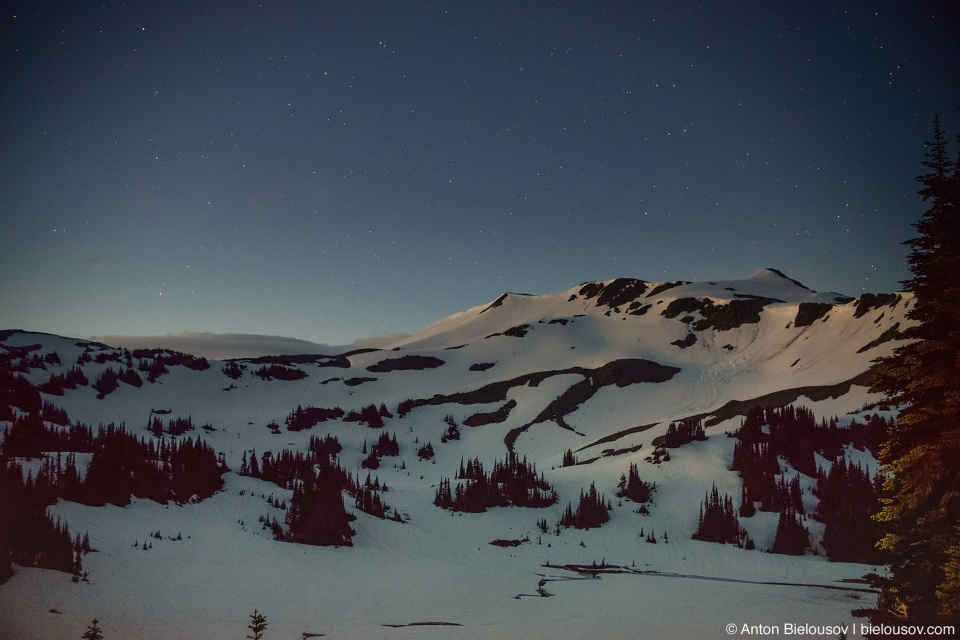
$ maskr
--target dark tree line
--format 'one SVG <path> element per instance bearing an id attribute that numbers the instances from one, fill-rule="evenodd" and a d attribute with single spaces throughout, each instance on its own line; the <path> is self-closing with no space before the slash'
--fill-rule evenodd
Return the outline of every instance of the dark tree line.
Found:
<path id="1" fill-rule="evenodd" d="M 94 433 L 90 427 L 80 424 L 73 424 L 63 428 L 49 427 L 44 424 L 43 418 L 34 413 L 14 417 L 10 426 L 4 429 L 0 451 L 10 457 L 40 457 L 47 451 L 60 451 L 93 452 Z"/>
<path id="2" fill-rule="evenodd" d="M 186 418 L 182 418 L 178 417 L 169 419 L 165 429 L 161 419 L 156 417 L 151 420 L 147 429 L 156 437 L 162 439 L 164 432 L 173 436 L 180 436 L 189 431 L 194 430 L 194 427 L 191 415 Z"/>
<path id="3" fill-rule="evenodd" d="M 878 415 L 867 416 L 862 424 L 854 418 L 846 429 L 838 427 L 836 419 L 817 421 L 811 409 L 791 406 L 765 410 L 758 406 L 750 410 L 735 435 L 742 445 L 763 444 L 769 445 L 769 456 L 785 458 L 796 470 L 815 478 L 817 471 L 814 454 L 818 453 L 829 460 L 833 460 L 842 455 L 844 445 L 851 445 L 859 450 L 867 449 L 876 455 L 889 427 L 888 422 Z"/>
<path id="4" fill-rule="evenodd" d="M 303 379 L 307 377 L 306 372 L 294 367 L 287 367 L 277 364 L 271 364 L 262 366 L 254 372 L 256 376 L 264 380 L 275 380 L 293 381 Z"/>
<path id="5" fill-rule="evenodd" d="M 74 390 L 79 386 L 88 386 L 89 382 L 82 369 L 78 366 L 74 366 L 65 374 L 51 374 L 50 378 L 47 383 L 40 386 L 40 391 L 46 394 L 60 396 L 64 395 L 65 390 Z"/>
<path id="6" fill-rule="evenodd" d="M 527 461 L 525 457 L 521 460 L 512 451 L 504 462 L 496 461 L 489 475 L 484 469 L 482 464 L 478 459 L 462 461 L 457 476 L 458 481 L 454 487 L 449 479 L 441 479 L 433 502 L 438 506 L 455 511 L 479 513 L 493 507 L 515 506 L 537 508 L 547 507 L 557 502 L 557 494 L 541 475 L 537 475 L 535 465 Z"/>
<path id="7" fill-rule="evenodd" d="M 209 369 L 210 365 L 206 358 L 194 356 L 190 354 L 164 349 L 135 349 L 129 354 L 129 358 L 139 360 L 138 369 L 149 374 L 148 378 L 149 382 L 155 382 L 158 377 L 168 372 L 167 366 L 181 366 L 196 371 L 203 371 Z"/>
<path id="8" fill-rule="evenodd" d="M 223 487 L 222 476 L 228 469 L 212 448 L 200 439 L 175 440 L 147 441 L 112 425 L 100 429 L 95 439 L 93 456 L 90 462 L 77 501 L 98 506 L 107 503 L 123 506 L 129 503 L 131 496 L 163 502 L 170 500 L 181 503 L 194 499 L 204 499 L 211 496 Z"/>
<path id="9" fill-rule="evenodd" d="M 56 406 L 49 402 L 44 401 L 41 411 L 41 420 L 52 423 L 59 426 L 67 426 L 69 423 L 69 418 L 67 412 L 61 408 Z"/>
<path id="10" fill-rule="evenodd" d="M 705 432 L 700 419 L 687 418 L 682 420 L 678 423 L 671 422 L 663 439 L 662 446 L 669 448 L 676 448 L 696 440 L 702 441 L 706 440 Z"/>
<path id="11" fill-rule="evenodd" d="M 834 462 L 828 472 L 819 472 L 815 494 L 821 499 L 812 517 L 825 524 L 822 545 L 831 560 L 846 562 L 879 563 L 884 560 L 883 554 L 877 549 L 876 544 L 880 537 L 880 525 L 873 517 L 879 510 L 881 476 L 870 477 L 867 471 L 841 459 Z"/>
<path id="12" fill-rule="evenodd" d="M 223 487 L 222 474 L 229 470 L 210 446 L 198 439 L 149 441 L 126 431 L 124 426 L 102 425 L 96 430 L 81 424 L 73 424 L 68 429 L 45 425 L 38 416 L 28 415 L 17 418 L 4 433 L 1 454 L 10 457 L 38 457 L 43 452 L 80 452 L 93 454 L 81 483 L 72 456 L 67 456 L 66 467 L 57 462 L 48 481 L 58 497 L 94 506 L 101 506 L 108 503 L 123 506 L 129 504 L 131 496 L 163 502 L 170 500 L 182 503 L 194 497 L 201 499 L 211 496 Z"/>
<path id="13" fill-rule="evenodd" d="M 325 437 L 311 436 L 306 453 L 285 449 L 277 454 L 268 451 L 263 453 L 258 460 L 256 452 L 252 451 L 249 457 L 244 451 L 239 474 L 250 476 L 276 484 L 283 488 L 292 489 L 295 480 L 302 475 L 306 475 L 310 468 L 316 465 L 333 463 L 343 447 L 336 437 L 327 434 Z"/>
<path id="14" fill-rule="evenodd" d="M 58 493 L 57 488 L 51 484 L 51 466 L 41 469 L 36 478 L 29 472 L 25 478 L 21 465 L 0 455 L 0 514 L 4 514 L 0 521 L 0 584 L 6 581 L 12 573 L 11 562 L 23 566 L 51 569 L 71 573 L 77 578 L 82 574 L 82 554 L 90 551 L 89 537 L 72 539 L 66 523 L 52 519 L 46 508 L 57 501 Z"/>
<path id="15" fill-rule="evenodd" d="M 31 347 L 23 348 L 6 347 L 5 353 L 0 356 L 0 366 L 14 372 L 27 373 L 34 369 L 47 370 L 46 365 L 62 365 L 59 355 L 55 351 L 48 353 L 41 357 L 40 354 L 29 355 Z"/>
<path id="16" fill-rule="evenodd" d="M 315 407 L 307 406 L 305 408 L 299 405 L 285 419 L 285 423 L 288 431 L 298 431 L 309 429 L 325 421 L 335 419 L 339 419 L 344 417 L 344 412 L 340 407 L 335 407 L 331 409 L 320 407 Z"/>
<path id="17" fill-rule="evenodd" d="M 820 506 L 813 516 L 825 524 L 824 549 L 832 560 L 870 562 L 879 556 L 873 551 L 878 531 L 870 519 L 877 506 L 877 487 L 863 472 L 847 464 L 843 455 L 845 444 L 858 448 L 875 450 L 889 427 L 887 421 L 876 415 L 869 416 L 862 422 L 852 420 L 848 428 L 839 428 L 835 420 L 817 422 L 811 410 L 789 406 L 783 408 L 766 410 L 755 406 L 748 414 L 737 432 L 731 469 L 741 473 L 743 484 L 739 513 L 740 517 L 752 517 L 757 502 L 761 511 L 780 513 L 777 541 L 773 548 L 774 552 L 796 554 L 802 539 L 805 550 L 810 541 L 802 522 L 805 517 L 799 475 L 788 482 L 780 467 L 781 456 L 802 473 L 817 478 L 816 494 L 820 500 Z M 835 461 L 828 473 L 816 466 L 816 453 Z"/>
<path id="18" fill-rule="evenodd" d="M 130 368 L 120 368 L 119 372 L 115 371 L 112 367 L 106 369 L 91 387 L 98 392 L 97 399 L 103 399 L 108 395 L 119 388 L 120 382 L 136 387 L 142 387 L 143 381 L 134 369 Z"/>
<path id="19" fill-rule="evenodd" d="M 9 361 L 7 366 L 0 368 L 0 419 L 7 420 L 12 420 L 14 415 L 13 408 L 18 408 L 21 412 L 30 413 L 39 412 L 42 407 L 42 401 L 39 389 L 22 376 L 15 373 L 9 368 Z"/>
<path id="20" fill-rule="evenodd" d="M 382 428 L 384 425 L 384 418 L 392 418 L 393 416 L 384 404 L 381 404 L 379 408 L 372 404 L 362 408 L 360 411 L 352 410 L 342 419 L 346 422 L 357 422 L 366 425 L 371 428 Z"/>

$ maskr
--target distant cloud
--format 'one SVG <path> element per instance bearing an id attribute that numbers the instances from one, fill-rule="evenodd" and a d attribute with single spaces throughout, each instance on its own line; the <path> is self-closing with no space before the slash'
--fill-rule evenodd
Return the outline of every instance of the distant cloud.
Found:
<path id="1" fill-rule="evenodd" d="M 360 339 L 350 345 L 329 345 L 288 337 L 251 334 L 236 334 L 232 333 L 218 334 L 207 332 L 183 332 L 158 336 L 121 336 L 113 335 L 91 336 L 90 340 L 103 343 L 113 347 L 132 349 L 145 348 L 164 348 L 217 360 L 275 355 L 320 354 L 332 355 L 359 348 L 382 348 L 408 336 L 404 334 L 388 334 L 383 336 Z"/>
<path id="2" fill-rule="evenodd" d="M 371 348 L 385 348 L 390 347 L 395 343 L 406 338 L 410 337 L 410 334 L 398 333 L 386 334 L 381 336 L 358 339 L 350 345 L 350 349 Z"/>
<path id="3" fill-rule="evenodd" d="M 185 332 L 178 334 L 169 334 L 161 336 L 92 336 L 91 340 L 104 343 L 111 346 L 131 349 L 144 348 L 164 348 L 218 360 L 281 354 L 290 355 L 314 353 L 323 354 L 333 354 L 349 350 L 349 347 L 321 344 L 299 339 L 277 336 L 249 334 L 217 334 L 206 332 Z"/>

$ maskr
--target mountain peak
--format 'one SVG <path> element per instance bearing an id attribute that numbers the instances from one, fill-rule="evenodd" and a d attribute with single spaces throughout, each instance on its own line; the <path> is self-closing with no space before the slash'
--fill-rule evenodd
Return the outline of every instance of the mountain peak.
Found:
<path id="1" fill-rule="evenodd" d="M 803 289 L 810 292 L 815 293 L 814 291 L 797 280 L 789 277 L 779 270 L 774 268 L 763 268 L 758 270 L 746 278 L 747 281 L 761 281 L 774 282 L 778 279 L 786 280 Z"/>

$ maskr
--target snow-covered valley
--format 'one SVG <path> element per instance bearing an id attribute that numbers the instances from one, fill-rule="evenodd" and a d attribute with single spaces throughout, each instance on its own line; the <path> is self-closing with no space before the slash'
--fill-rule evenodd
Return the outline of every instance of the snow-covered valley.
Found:
<path id="1" fill-rule="evenodd" d="M 164 441 L 201 438 L 226 464 L 222 489 L 201 501 L 162 502 L 134 497 L 127 506 L 91 506 L 61 499 L 48 510 L 75 534 L 88 534 L 93 551 L 81 557 L 89 581 L 74 582 L 68 572 L 18 566 L 0 590 L 0 626 L 14 638 L 78 638 L 96 617 L 106 638 L 243 638 L 254 608 L 267 617 L 266 638 L 539 638 L 738 637 L 750 625 L 849 625 L 848 638 L 861 637 L 852 610 L 872 606 L 876 597 L 860 578 L 883 568 L 869 563 L 831 561 L 823 544 L 825 525 L 815 519 L 817 478 L 779 457 L 778 480 L 798 482 L 802 492 L 798 517 L 810 535 L 804 555 L 773 553 L 780 514 L 762 508 L 738 521 L 756 549 L 692 539 L 705 498 L 714 486 L 739 508 L 745 480 L 734 466 L 735 435 L 753 405 L 803 407 L 842 432 L 876 414 L 891 417 L 867 387 L 874 359 L 892 353 L 912 300 L 908 294 L 854 298 L 811 291 L 772 269 L 739 281 L 669 284 L 620 279 L 541 296 L 510 294 L 452 316 L 386 348 L 347 353 L 173 365 L 147 381 L 148 371 L 164 353 L 138 355 L 83 340 L 19 331 L 0 331 L 0 350 L 10 370 L 42 390 L 42 400 L 65 410 L 72 424 L 121 425 L 139 438 L 160 442 L 149 427 L 189 417 L 192 429 Z M 240 471 L 266 452 L 308 452 L 311 438 L 331 435 L 341 444 L 336 463 L 361 484 L 369 474 L 389 508 L 384 518 L 363 512 L 344 491 L 353 531 L 349 546 L 316 546 L 277 540 L 260 519 L 268 515 L 283 525 L 296 492 Z M 462 463 L 476 459 L 488 470 L 512 457 L 531 463 L 558 497 L 547 507 L 493 506 L 479 513 L 434 504 L 443 479 L 457 486 Z M 609 502 L 608 521 L 587 529 L 557 524 L 591 485 Z M 616 494 L 632 464 L 654 491 L 645 505 Z M 341 415 L 298 430 L 289 429 L 297 408 L 342 409 Z M 108 370 L 139 370 L 140 386 L 123 381 L 100 398 L 93 386 Z M 873 475 L 877 464 L 869 449 L 855 440 L 841 443 L 844 458 Z M 90 384 L 51 394 L 50 378 L 79 366 Z M 675 444 L 671 427 L 685 421 L 702 426 L 704 435 Z M 369 463 L 382 433 L 394 438 L 399 451 Z M 14 403 L 0 427 L 9 429 L 25 412 Z M 812 459 L 825 472 L 836 459 L 817 451 Z M 37 473 L 43 462 L 19 458 L 25 472 Z M 81 477 L 90 463 L 89 452 L 75 456 Z M 384 426 L 373 427 L 362 411 L 370 406 Z M 428 442 L 434 457 L 420 455 Z"/>

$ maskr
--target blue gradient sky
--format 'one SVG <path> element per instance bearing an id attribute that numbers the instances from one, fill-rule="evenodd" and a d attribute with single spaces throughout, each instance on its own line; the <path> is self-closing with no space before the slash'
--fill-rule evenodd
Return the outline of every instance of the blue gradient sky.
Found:
<path id="1" fill-rule="evenodd" d="M 16 3 L 2 18 L 0 153 L 0 326 L 72 335 L 155 335 L 186 330 L 283 335 L 336 345 L 383 333 L 418 331 L 437 319 L 511 291 L 548 294 L 586 281 L 614 278 L 709 280 L 742 278 L 762 267 L 776 267 L 812 288 L 850 294 L 895 290 L 908 275 L 903 246 L 923 208 L 916 181 L 936 113 L 950 132 L 960 130 L 960 14 L 952 2 L 446 2 L 238 2 Z"/>

